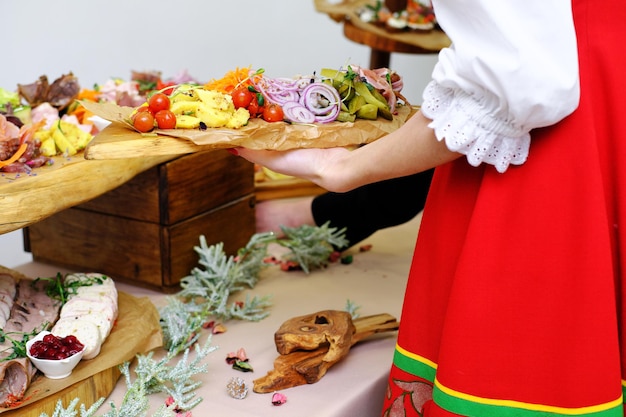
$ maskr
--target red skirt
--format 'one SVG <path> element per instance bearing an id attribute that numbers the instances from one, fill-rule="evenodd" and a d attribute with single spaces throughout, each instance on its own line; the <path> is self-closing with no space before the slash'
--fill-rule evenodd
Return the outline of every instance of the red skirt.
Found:
<path id="1" fill-rule="evenodd" d="M 576 0 L 572 3 L 578 37 L 581 83 L 581 104 L 573 114 L 553 127 L 533 131 L 529 161 L 500 175 L 492 166 L 470 167 L 464 158 L 437 169 L 424 212 L 405 297 L 397 345 L 383 412 L 384 416 L 570 416 L 623 416 L 623 395 L 626 363 L 623 297 L 626 266 L 626 70 L 626 7 L 618 0 L 599 2 Z"/>

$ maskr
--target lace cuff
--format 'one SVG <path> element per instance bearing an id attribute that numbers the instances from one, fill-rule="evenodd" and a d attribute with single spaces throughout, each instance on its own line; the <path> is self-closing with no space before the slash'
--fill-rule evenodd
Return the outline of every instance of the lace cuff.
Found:
<path id="1" fill-rule="evenodd" d="M 526 161 L 530 144 L 530 134 L 526 131 L 513 125 L 510 121 L 486 114 L 488 106 L 462 91 L 444 87 L 432 80 L 425 89 L 423 97 L 424 101 L 421 110 L 425 116 L 432 120 L 430 127 L 434 129 L 438 140 L 445 140 L 447 146 L 450 150 L 464 154 L 471 165 L 476 166 L 483 162 L 494 165 L 498 172 L 502 173 L 506 171 L 509 164 L 520 165 Z"/>

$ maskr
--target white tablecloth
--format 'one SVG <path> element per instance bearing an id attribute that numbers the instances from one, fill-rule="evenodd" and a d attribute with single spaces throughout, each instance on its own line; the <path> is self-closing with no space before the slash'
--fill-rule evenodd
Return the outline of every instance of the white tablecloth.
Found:
<path id="1" fill-rule="evenodd" d="M 381 334 L 354 345 L 346 358 L 331 368 L 319 382 L 283 390 L 288 402 L 281 406 L 271 405 L 271 394 L 257 394 L 252 391 L 252 381 L 264 375 L 270 370 L 277 355 L 273 335 L 282 323 L 290 318 L 328 309 L 344 310 L 348 299 L 361 307 L 358 311 L 362 317 L 386 312 L 399 319 L 408 271 L 421 216 L 401 226 L 380 231 L 362 243 L 374 245 L 369 252 L 358 252 L 358 246 L 349 251 L 355 255 L 351 265 L 335 264 L 307 275 L 302 272 L 284 272 L 275 267 L 266 268 L 258 285 L 248 293 L 259 296 L 270 295 L 273 303 L 269 317 L 259 322 L 230 321 L 226 323 L 227 332 L 212 336 L 212 344 L 220 348 L 207 356 L 208 373 L 199 376 L 203 384 L 197 391 L 204 401 L 192 410 L 194 417 L 221 416 L 267 416 L 312 417 L 379 416 L 395 342 L 396 332 Z M 234 370 L 225 361 L 227 354 L 243 347 L 255 372 L 245 373 Z M 32 262 L 14 268 L 29 276 L 51 276 L 64 270 L 54 266 Z M 164 304 L 166 294 L 118 282 L 118 289 L 136 296 L 148 296 L 158 307 Z M 244 400 L 233 399 L 226 393 L 226 385 L 232 377 L 244 378 L 251 390 Z M 105 404 L 111 401 L 118 405 L 125 392 L 125 383 L 122 378 Z M 165 395 L 153 395 L 150 403 L 155 406 L 166 400 Z M 235 299 L 245 299 L 245 291 L 234 295 Z"/>

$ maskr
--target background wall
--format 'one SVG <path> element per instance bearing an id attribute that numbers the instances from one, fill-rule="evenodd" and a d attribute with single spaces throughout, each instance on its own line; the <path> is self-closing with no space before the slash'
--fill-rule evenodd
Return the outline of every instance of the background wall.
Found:
<path id="1" fill-rule="evenodd" d="M 367 67 L 369 63 L 369 48 L 344 39 L 341 25 L 315 10 L 313 0 L 207 0 L 203 1 L 181 0 L 176 2 L 161 0 L 2 0 L 0 34 L 3 43 L 0 70 L 0 87 L 15 91 L 18 84 L 30 84 L 45 74 L 51 82 L 58 77 L 71 71 L 78 77 L 81 86 L 88 87 L 103 83 L 111 77 L 130 78 L 131 70 L 142 71 L 159 70 L 165 79 L 185 69 L 201 83 L 219 77 L 236 67 L 264 68 L 268 76 L 277 77 L 311 73 L 325 67 L 338 67 L 350 63 Z M 421 104 L 421 93 L 428 80 L 437 56 L 393 54 L 390 66 L 403 76 L 405 81 L 404 96 L 413 104 Z M 10 267 L 30 261 L 30 255 L 22 251 L 21 231 L 0 236 L 0 264 Z"/>

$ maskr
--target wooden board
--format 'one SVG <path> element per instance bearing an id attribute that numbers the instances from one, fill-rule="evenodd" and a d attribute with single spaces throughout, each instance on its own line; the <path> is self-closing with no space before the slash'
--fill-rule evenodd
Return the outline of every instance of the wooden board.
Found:
<path id="1" fill-rule="evenodd" d="M 121 374 L 118 367 L 112 367 L 90 377 L 76 384 L 72 385 L 53 395 L 36 402 L 15 410 L 6 411 L 2 413 L 2 417 L 38 417 L 44 412 L 50 416 L 53 414 L 57 402 L 61 400 L 65 407 L 75 398 L 80 398 L 80 403 L 91 405 L 101 398 L 106 397 L 112 392 L 116 385 Z"/>
<path id="2" fill-rule="evenodd" d="M 179 155 L 197 152 L 210 149 L 211 147 L 196 144 L 189 140 L 170 136 L 160 135 L 142 135 L 120 124 L 113 124 L 108 126 L 104 129 L 94 138 L 85 151 L 85 158 L 92 160 L 131 158 L 160 155 Z"/>
<path id="3" fill-rule="evenodd" d="M 156 156 L 110 161 L 88 161 L 80 154 L 69 158 L 60 156 L 54 157 L 52 165 L 34 169 L 30 174 L 15 174 L 3 173 L 0 177 L 0 234 L 20 229 L 30 225 L 64 209 L 83 203 L 117 187 L 129 180 L 139 173 L 168 160 L 174 159 L 173 155 L 163 156 Z"/>
<path id="4" fill-rule="evenodd" d="M 301 148 L 325 148 L 343 146 L 357 146 L 369 143 L 394 131 L 400 127 L 417 112 L 417 107 L 405 106 L 397 107 L 392 121 L 381 118 L 374 120 L 357 119 L 353 122 L 338 122 L 315 124 L 268 123 L 260 119 L 251 119 L 248 124 L 238 129 L 229 129 L 225 128 L 156 130 L 147 134 L 138 133 L 126 122 L 133 109 L 109 103 L 83 102 L 84 106 L 95 114 L 112 123 L 95 136 L 85 149 L 85 158 L 91 160 L 107 160 L 133 158 L 160 155 L 184 154 L 194 152 L 241 147 L 282 151 Z"/>
<path id="5" fill-rule="evenodd" d="M 28 389 L 22 402 L 10 408 L 0 408 L 0 416 L 5 417 L 37 417 L 42 413 L 52 414 L 58 400 L 63 400 L 65 404 L 77 397 L 88 407 L 102 397 L 108 396 L 115 386 L 120 375 L 118 365 L 134 358 L 136 354 L 149 351 L 161 346 L 162 338 L 160 331 L 159 316 L 157 309 L 147 298 L 138 298 L 119 291 L 119 314 L 116 323 L 98 355 L 94 360 L 82 360 L 69 377 L 58 380 L 51 380 L 38 373 Z"/>
<path id="6" fill-rule="evenodd" d="M 288 178 L 284 179 L 259 181 L 255 183 L 255 193 L 257 202 L 274 199 L 314 196 L 322 194 L 326 192 L 326 190 L 309 181 L 296 178 Z"/>

